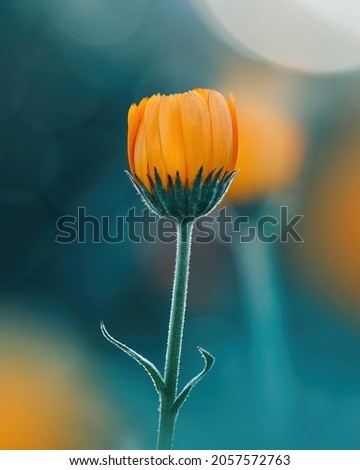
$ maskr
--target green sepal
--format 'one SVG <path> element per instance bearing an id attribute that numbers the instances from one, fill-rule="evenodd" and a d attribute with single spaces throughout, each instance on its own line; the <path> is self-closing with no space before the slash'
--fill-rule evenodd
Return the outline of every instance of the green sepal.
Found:
<path id="1" fill-rule="evenodd" d="M 203 210 L 204 210 L 205 214 L 209 212 L 216 206 L 218 201 L 217 202 L 216 196 L 219 190 L 220 184 L 220 178 L 222 170 L 221 168 L 215 175 L 211 182 L 209 184 L 208 192 L 205 201 L 207 204 Z"/>
<path id="2" fill-rule="evenodd" d="M 198 349 L 205 362 L 205 365 L 202 371 L 188 382 L 183 389 L 179 394 L 176 399 L 172 407 L 172 411 L 177 413 L 188 397 L 190 393 L 194 386 L 198 384 L 203 378 L 211 369 L 214 365 L 215 359 L 211 354 L 199 346 Z"/>
<path id="3" fill-rule="evenodd" d="M 215 170 L 212 170 L 206 178 L 203 184 L 202 193 L 202 198 L 201 202 L 199 206 L 199 212 L 206 214 L 205 213 L 205 209 L 208 207 L 209 203 L 208 201 L 209 197 L 209 193 L 211 189 L 211 184 Z"/>
<path id="4" fill-rule="evenodd" d="M 168 177 L 168 189 L 167 193 L 170 200 L 169 202 L 173 215 L 175 215 L 175 219 L 177 220 L 181 218 L 181 203 L 179 203 L 179 202 L 176 197 L 177 197 L 175 189 L 176 180 L 176 178 L 174 182 L 172 178 L 169 174 Z"/>
<path id="5" fill-rule="evenodd" d="M 178 171 L 176 174 L 174 190 L 174 195 L 177 211 L 179 212 L 180 216 L 178 220 L 182 220 L 185 216 L 186 210 L 186 188 L 181 181 L 180 175 Z"/>
<path id="6" fill-rule="evenodd" d="M 153 383 L 158 394 L 161 395 L 163 391 L 164 387 L 164 381 L 160 373 L 156 367 L 153 363 L 124 344 L 118 341 L 109 334 L 105 326 L 103 321 L 101 319 L 100 324 L 101 331 L 103 335 L 109 342 L 113 344 L 127 354 L 142 366 L 146 371 L 150 377 Z"/>
<path id="7" fill-rule="evenodd" d="M 222 200 L 228 189 L 237 172 L 235 171 L 230 174 L 230 175 L 226 176 L 218 186 L 218 187 L 214 195 L 213 201 L 212 201 L 211 205 L 212 207 L 215 202 L 215 206 L 216 205 Z M 210 210 L 212 210 L 211 207 Z"/>
<path id="8" fill-rule="evenodd" d="M 193 183 L 192 184 L 190 193 L 189 191 L 188 205 L 188 209 L 191 213 L 196 214 L 198 210 L 199 202 L 200 200 L 201 202 L 202 183 L 203 167 L 201 167 L 197 174 L 195 179 Z"/>
<path id="9" fill-rule="evenodd" d="M 150 190 L 147 188 L 137 175 L 128 175 L 142 198 L 151 210 L 161 217 L 166 217 L 179 222 L 185 219 L 194 220 L 209 213 L 219 202 L 225 193 L 236 172 L 229 173 L 224 174 L 222 168 L 217 171 L 211 171 L 203 182 L 203 168 L 201 167 L 196 175 L 195 179 L 189 184 L 189 180 L 182 182 L 178 171 L 174 180 L 169 174 L 167 177 L 167 186 L 165 187 L 156 168 L 154 168 L 154 179 L 147 175 L 150 186 Z"/>
<path id="10" fill-rule="evenodd" d="M 154 203 L 152 201 L 152 195 L 141 181 L 137 176 L 138 175 L 133 175 L 126 170 L 125 171 L 126 175 L 128 176 L 131 182 L 132 183 L 143 202 L 147 205 L 149 209 L 158 215 L 161 216 L 161 214 L 158 210 Z"/>
<path id="11" fill-rule="evenodd" d="M 166 190 L 164 187 L 161 179 L 156 168 L 154 170 L 155 175 L 155 179 L 154 181 L 148 176 L 152 189 L 152 194 L 155 199 L 160 206 L 162 216 L 171 217 L 171 212 L 168 207 L 168 195 Z"/>

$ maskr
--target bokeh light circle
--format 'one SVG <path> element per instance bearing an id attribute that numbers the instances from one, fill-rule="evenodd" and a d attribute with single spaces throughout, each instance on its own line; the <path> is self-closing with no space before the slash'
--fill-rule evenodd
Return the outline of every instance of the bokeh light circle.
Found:
<path id="1" fill-rule="evenodd" d="M 64 60 L 55 55 L 53 49 L 48 48 L 41 51 L 37 51 L 30 55 L 20 66 L 16 76 L 18 93 L 22 98 L 21 117 L 28 125 L 37 130 L 54 132 L 67 130 L 79 126 L 97 111 L 102 98 L 101 90 L 90 85 L 74 73 Z"/>
<path id="2" fill-rule="evenodd" d="M 48 13 L 51 20 L 57 29 L 65 36 L 77 42 L 91 46 L 105 46 L 115 44 L 125 40 L 132 36 L 138 29 L 143 18 L 146 4 L 146 0 L 44 0 L 44 5 Z"/>
<path id="3" fill-rule="evenodd" d="M 323 0 L 319 2 L 312 2 L 308 0 L 253 0 L 249 1 L 239 0 L 192 0 L 193 5 L 208 26 L 234 49 L 243 54 L 248 50 L 268 61 L 278 65 L 301 71 L 317 73 L 326 73 L 357 69 L 360 65 L 359 47 L 360 43 L 360 5 L 351 0 L 336 3 L 331 0 Z"/>

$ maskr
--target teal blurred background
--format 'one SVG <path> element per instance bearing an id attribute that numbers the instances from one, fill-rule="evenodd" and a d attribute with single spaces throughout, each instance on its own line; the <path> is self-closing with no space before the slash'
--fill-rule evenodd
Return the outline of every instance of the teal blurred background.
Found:
<path id="1" fill-rule="evenodd" d="M 126 169 L 127 110 L 132 103 L 154 93 L 182 92 L 199 86 L 234 92 L 238 107 L 241 171 L 226 201 L 231 212 L 256 218 L 262 214 L 277 214 L 280 206 L 288 205 L 292 214 L 305 214 L 298 228 L 306 243 L 244 244 L 215 242 L 193 246 L 188 306 L 180 382 L 185 383 L 203 366 L 195 346 L 200 345 L 216 356 L 216 365 L 182 408 L 176 434 L 175 449 L 358 449 L 360 444 L 360 185 L 360 111 L 358 6 L 349 14 L 340 14 L 331 7 L 314 11 L 307 0 L 291 0 L 284 11 L 281 1 L 260 2 L 133 0 L 2 0 L 0 7 L 0 212 L 1 216 L 0 275 L 0 449 L 67 449 L 155 448 L 157 420 L 157 395 L 143 370 L 100 336 L 99 321 L 103 318 L 110 333 L 163 368 L 176 246 L 160 244 L 55 243 L 57 219 L 65 214 L 76 215 L 78 206 L 85 206 L 88 214 L 115 217 L 135 206 L 139 212 L 143 206 L 122 170 Z"/>

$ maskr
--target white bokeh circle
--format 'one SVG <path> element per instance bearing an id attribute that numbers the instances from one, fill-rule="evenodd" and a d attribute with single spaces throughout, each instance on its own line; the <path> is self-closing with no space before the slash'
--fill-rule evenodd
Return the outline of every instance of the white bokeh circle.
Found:
<path id="1" fill-rule="evenodd" d="M 234 49 L 244 53 L 246 49 L 269 62 L 296 70 L 318 73 L 332 73 L 360 68 L 360 2 L 356 0 L 344 0 L 342 2 L 331 0 L 190 0 L 203 20 L 223 39 Z"/>

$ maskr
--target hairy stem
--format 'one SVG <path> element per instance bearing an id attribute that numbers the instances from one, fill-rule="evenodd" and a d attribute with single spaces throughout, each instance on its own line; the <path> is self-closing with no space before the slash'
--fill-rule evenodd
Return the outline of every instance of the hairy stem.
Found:
<path id="1" fill-rule="evenodd" d="M 189 269 L 189 265 L 191 246 L 191 238 L 193 226 L 193 221 L 183 220 L 177 224 L 177 247 L 175 273 L 173 288 L 172 302 L 170 316 L 164 374 L 164 389 L 160 397 L 159 422 L 157 449 L 171 449 L 173 441 L 175 426 L 178 412 L 172 408 L 176 398 L 180 364 L 184 323 L 185 315 Z"/>

